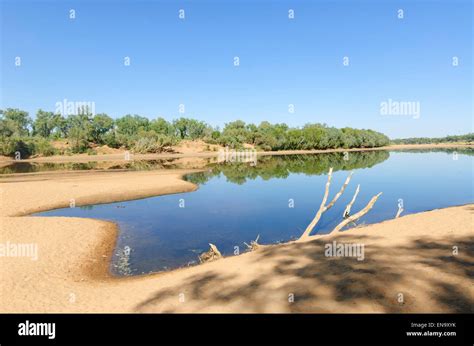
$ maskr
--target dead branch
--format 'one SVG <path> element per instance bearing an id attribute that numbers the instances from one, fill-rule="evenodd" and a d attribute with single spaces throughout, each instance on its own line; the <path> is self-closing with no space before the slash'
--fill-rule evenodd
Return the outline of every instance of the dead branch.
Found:
<path id="1" fill-rule="evenodd" d="M 405 210 L 401 207 L 399 207 L 399 208 L 395 217 L 395 218 L 399 218 L 400 214 Z"/>
<path id="2" fill-rule="evenodd" d="M 324 211 L 326 211 L 332 207 L 336 202 L 339 198 L 344 192 L 351 179 L 353 172 L 351 172 L 346 179 L 340 190 L 335 196 L 331 202 L 324 208 Z"/>
<path id="3" fill-rule="evenodd" d="M 320 207 L 315 216 L 304 232 L 298 240 L 302 240 L 308 238 L 316 225 L 319 221 L 323 213 L 332 207 L 337 201 L 344 192 L 351 179 L 353 172 L 351 172 L 345 181 L 338 193 L 334 197 L 331 202 L 326 205 L 327 199 L 328 199 L 329 189 L 331 183 L 333 167 L 329 169 L 327 182 L 325 187 L 325 191 Z"/>
<path id="4" fill-rule="evenodd" d="M 324 211 L 324 207 L 326 203 L 328 197 L 329 191 L 329 187 L 331 183 L 332 173 L 332 167 L 329 169 L 327 181 L 325 188 L 325 192 L 321 203 L 319 209 L 311 222 L 303 233 L 299 239 L 303 239 L 309 237 L 309 236 L 311 232 L 318 222 L 321 216 Z"/>
<path id="5" fill-rule="evenodd" d="M 353 205 L 356 199 L 360 189 L 360 184 L 358 184 L 354 195 L 352 199 L 346 207 L 344 211 L 343 216 L 344 219 L 348 217 L 349 217 L 352 205 Z"/>
<path id="6" fill-rule="evenodd" d="M 245 242 L 244 243 L 250 251 L 253 251 L 258 249 L 258 248 L 262 245 L 258 244 L 258 240 L 260 235 L 258 235 L 256 239 L 250 242 L 250 245 Z"/>
<path id="7" fill-rule="evenodd" d="M 335 227 L 331 232 L 337 232 L 339 231 L 348 224 L 357 220 L 366 214 L 373 206 L 379 197 L 382 193 L 381 191 L 380 193 L 373 197 L 372 198 L 366 206 L 361 210 L 355 214 L 347 218 Z"/>
<path id="8" fill-rule="evenodd" d="M 210 247 L 210 250 L 199 255 L 199 259 L 201 263 L 203 263 L 213 261 L 219 259 L 223 257 L 217 248 L 214 244 L 209 243 Z"/>

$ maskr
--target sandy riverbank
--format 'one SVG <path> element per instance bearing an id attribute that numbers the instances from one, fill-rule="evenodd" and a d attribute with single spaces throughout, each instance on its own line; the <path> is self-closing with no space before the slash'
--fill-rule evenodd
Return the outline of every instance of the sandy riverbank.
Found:
<path id="1" fill-rule="evenodd" d="M 320 150 L 288 150 L 276 151 L 258 152 L 258 155 L 278 155 L 301 154 L 312 154 L 323 153 L 346 152 L 368 151 L 381 150 L 405 150 L 428 149 L 463 148 L 474 148 L 474 144 L 444 143 L 438 144 L 425 144 L 403 145 L 393 145 L 375 148 L 332 149 Z M 126 151 L 119 152 L 121 153 L 92 155 L 82 154 L 67 156 L 56 156 L 29 158 L 20 162 L 45 162 L 55 163 L 78 162 L 105 161 L 112 161 L 116 162 L 125 161 L 125 155 Z M 135 160 L 148 160 L 190 158 L 209 158 L 218 156 L 218 151 L 213 151 L 197 152 L 189 150 L 184 152 L 165 153 L 155 154 L 130 154 L 128 159 Z M 13 158 L 0 156 L 0 161 L 4 164 L 16 162 Z"/>
<path id="2" fill-rule="evenodd" d="M 309 242 L 272 246 L 254 252 L 172 272 L 129 278 L 109 277 L 108 268 L 117 233 L 114 224 L 95 220 L 71 218 L 16 217 L 37 211 L 66 206 L 73 197 L 77 205 L 125 200 L 169 193 L 192 191 L 197 187 L 181 180 L 182 170 L 145 172 L 92 172 L 64 175 L 55 175 L 0 181 L 1 196 L 0 213 L 0 243 L 33 243 L 38 245 L 38 261 L 25 257 L 0 257 L 0 273 L 2 280 L 0 291 L 0 312 L 462 312 L 473 312 L 474 300 L 473 272 L 474 256 L 474 205 L 455 207 L 407 216 L 339 234 L 318 238 Z M 329 258 L 324 256 L 325 244 L 334 241 L 348 243 L 362 243 L 365 247 L 365 260 L 359 261 L 355 258 Z M 453 245 L 460 252 L 453 256 Z M 404 302 L 398 302 L 401 292 Z M 287 301 L 293 296 L 294 302 Z"/>

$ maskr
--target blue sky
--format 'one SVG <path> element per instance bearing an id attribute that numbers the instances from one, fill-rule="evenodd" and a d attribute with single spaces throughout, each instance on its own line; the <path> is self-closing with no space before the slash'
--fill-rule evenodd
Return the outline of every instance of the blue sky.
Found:
<path id="1" fill-rule="evenodd" d="M 0 108 L 12 107 L 27 110 L 33 116 L 39 108 L 53 111 L 57 102 L 64 100 L 95 102 L 95 110 L 116 117 L 131 113 L 154 118 L 161 116 L 169 120 L 182 116 L 197 118 L 221 127 L 227 122 L 237 119 L 256 123 L 265 120 L 299 126 L 309 122 L 319 122 L 338 127 L 372 128 L 393 137 L 432 136 L 473 132 L 472 1 L 447 0 L 443 1 L 264 1 L 45 1 L 1 0 L 1 91 Z M 420 116 L 417 120 L 408 115 L 380 115 L 380 103 L 388 100 L 420 103 Z M 288 19 L 288 9 L 295 9 L 295 19 Z M 185 104 L 185 114 L 178 114 L 178 104 Z M 185 20 L 178 19 L 179 9 L 185 9 Z M 69 19 L 69 9 L 76 10 L 76 19 Z M 398 9 L 404 9 L 404 19 L 398 19 Z M 459 66 L 452 66 L 453 56 L 459 58 Z M 240 67 L 233 66 L 236 55 L 240 58 Z M 349 57 L 349 66 L 342 65 L 344 56 Z M 15 66 L 15 57 L 21 57 L 21 66 Z M 123 65 L 126 56 L 130 57 L 130 66 Z M 294 105 L 294 114 L 287 111 L 290 104 Z"/>

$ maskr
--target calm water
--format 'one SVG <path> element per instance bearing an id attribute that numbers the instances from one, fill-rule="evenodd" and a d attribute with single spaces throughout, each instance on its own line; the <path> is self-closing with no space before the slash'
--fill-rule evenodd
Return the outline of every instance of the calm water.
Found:
<path id="1" fill-rule="evenodd" d="M 406 214 L 473 202 L 473 150 L 453 152 L 387 152 L 381 151 L 353 153 L 345 161 L 343 154 L 296 155 L 273 157 L 259 157 L 255 167 L 242 163 L 210 164 L 208 172 L 189 175 L 185 178 L 200 185 L 196 192 L 170 195 L 131 201 L 82 207 L 60 209 L 37 214 L 43 216 L 68 216 L 104 219 L 116 222 L 121 230 L 112 269 L 118 275 L 130 275 L 166 270 L 199 262 L 197 254 L 208 250 L 208 243 L 216 244 L 223 254 L 232 255 L 236 245 L 243 252 L 246 248 L 243 242 L 248 242 L 260 235 L 259 243 L 276 243 L 298 237 L 312 219 L 320 204 L 323 193 L 329 167 L 335 167 L 329 199 L 337 192 L 350 171 L 354 171 L 353 178 L 346 191 L 333 208 L 324 214 L 315 230 L 319 233 L 326 233 L 341 221 L 343 210 L 352 197 L 358 183 L 362 188 L 351 211 L 356 212 L 364 206 L 373 195 L 383 192 L 373 209 L 357 223 L 367 224 L 393 218 L 397 212 L 399 199 L 403 199 Z"/>

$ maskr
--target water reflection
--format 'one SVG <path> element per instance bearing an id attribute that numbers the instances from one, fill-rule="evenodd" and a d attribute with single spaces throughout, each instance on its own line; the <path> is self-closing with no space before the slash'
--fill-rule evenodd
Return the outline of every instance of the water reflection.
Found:
<path id="1" fill-rule="evenodd" d="M 244 184 L 248 179 L 253 180 L 259 177 L 265 180 L 273 178 L 287 178 L 290 174 L 301 173 L 308 175 L 316 175 L 327 174 L 329 167 L 333 167 L 333 171 L 348 170 L 363 168 L 369 168 L 388 159 L 390 155 L 388 151 L 368 151 L 364 152 L 326 153 L 325 154 L 305 155 L 259 156 L 256 165 L 251 165 L 239 162 L 216 163 L 208 165 L 209 169 L 207 172 L 194 173 L 185 177 L 185 179 L 196 184 L 203 184 L 213 177 L 222 174 L 227 178 L 227 181 L 238 184 Z"/>
<path id="2" fill-rule="evenodd" d="M 118 161 L 96 161 L 77 163 L 70 162 L 58 163 L 21 162 L 9 163 L 0 168 L 0 174 L 7 174 L 30 173 L 58 171 L 72 171 L 105 170 L 122 170 L 139 171 L 165 169 L 192 168 L 200 168 L 212 161 L 212 159 L 204 158 L 195 159 L 190 162 L 180 158 L 168 158 L 170 159 L 146 160 Z"/>

